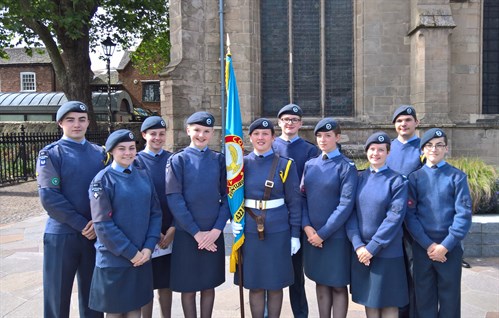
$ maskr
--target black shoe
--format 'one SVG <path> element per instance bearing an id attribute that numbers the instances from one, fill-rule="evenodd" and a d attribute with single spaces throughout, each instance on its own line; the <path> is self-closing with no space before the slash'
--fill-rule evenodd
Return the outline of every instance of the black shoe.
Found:
<path id="1" fill-rule="evenodd" d="M 462 260 L 462 267 L 465 268 L 471 268 L 471 265 L 463 259 Z"/>

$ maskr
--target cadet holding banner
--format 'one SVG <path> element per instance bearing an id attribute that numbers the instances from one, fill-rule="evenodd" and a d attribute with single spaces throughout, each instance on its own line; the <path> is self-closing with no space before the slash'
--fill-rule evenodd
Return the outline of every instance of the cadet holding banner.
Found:
<path id="1" fill-rule="evenodd" d="M 251 313 L 253 317 L 264 317 L 265 291 L 268 291 L 268 317 L 279 317 L 281 311 L 283 296 L 283 288 L 293 284 L 293 268 L 291 256 L 299 250 L 300 246 L 299 233 L 300 233 L 301 199 L 299 192 L 299 183 L 295 163 L 290 159 L 281 157 L 273 152 L 272 143 L 275 137 L 273 124 L 267 119 L 261 118 L 254 121 L 249 128 L 250 140 L 255 150 L 244 158 L 245 176 L 245 192 L 246 224 L 244 228 L 245 242 L 242 247 L 243 257 L 243 286 L 249 290 Z M 240 228 L 233 225 L 233 231 L 236 236 L 239 232 Z"/>

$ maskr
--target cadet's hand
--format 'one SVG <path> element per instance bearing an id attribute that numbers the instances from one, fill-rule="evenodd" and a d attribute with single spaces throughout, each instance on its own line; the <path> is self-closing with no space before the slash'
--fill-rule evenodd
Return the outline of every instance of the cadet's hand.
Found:
<path id="1" fill-rule="evenodd" d="M 364 247 L 366 246 L 361 246 L 363 247 L 359 247 L 356 251 L 356 255 L 357 254 L 359 262 L 363 263 L 364 265 L 369 266 L 370 264 L 370 259 L 372 258 L 372 254 Z"/>
<path id="2" fill-rule="evenodd" d="M 204 237 L 198 245 L 198 249 L 205 249 L 209 246 L 214 246 L 216 252 L 217 246 L 216 248 L 215 241 L 217 240 L 221 233 L 221 230 L 217 229 L 213 229 L 209 231 L 208 231 Z"/>
<path id="3" fill-rule="evenodd" d="M 448 251 L 447 248 L 440 244 L 433 243 L 428 249 L 427 252 L 429 258 L 434 261 L 443 263 L 447 260 L 445 255 L 446 255 Z"/>
<path id="4" fill-rule="evenodd" d="M 159 242 L 158 243 L 159 247 L 163 249 L 164 249 L 170 245 L 172 243 L 174 236 L 175 231 L 175 227 L 171 226 L 173 227 L 168 228 L 166 234 L 162 234 L 161 232 L 161 237 Z"/>
<path id="5" fill-rule="evenodd" d="M 240 223 L 238 223 L 233 220 L 231 222 L 231 227 L 234 238 L 235 237 L 243 230 L 243 225 Z"/>
<path id="6" fill-rule="evenodd" d="M 141 251 L 137 251 L 136 255 L 130 260 L 134 266 L 138 266 L 139 261 L 143 258 L 143 255 Z"/>
<path id="7" fill-rule="evenodd" d="M 93 240 L 96 238 L 96 234 L 94 228 L 93 222 L 94 221 L 90 220 L 82 231 L 81 234 L 89 240 Z"/>
<path id="8" fill-rule="evenodd" d="M 296 254 L 299 250 L 301 246 L 300 239 L 298 238 L 292 237 L 291 240 L 291 255 L 292 255 Z"/>
<path id="9" fill-rule="evenodd" d="M 210 232 L 206 231 L 199 231 L 194 235 L 194 239 L 197 241 L 198 245 L 198 249 L 203 249 L 200 247 L 202 243 L 205 245 L 207 244 L 203 242 L 205 238 L 208 234 Z M 203 248 L 207 250 L 213 252 L 214 252 L 218 249 L 217 248 L 216 244 L 212 243 L 211 245 L 208 245 Z"/>

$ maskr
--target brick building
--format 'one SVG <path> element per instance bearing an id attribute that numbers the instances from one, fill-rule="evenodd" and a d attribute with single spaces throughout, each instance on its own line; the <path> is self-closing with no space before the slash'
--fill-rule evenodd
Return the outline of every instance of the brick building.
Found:
<path id="1" fill-rule="evenodd" d="M 290 102 L 300 104 L 305 111 L 304 136 L 313 141 L 311 130 L 320 117 L 329 116 L 337 118 L 342 126 L 344 148 L 357 152 L 372 131 L 383 130 L 395 137 L 390 115 L 402 103 L 414 104 L 421 121 L 419 133 L 436 126 L 443 127 L 448 134 L 451 156 L 476 156 L 499 166 L 499 40 L 499 3 L 495 0 L 335 0 L 321 0 L 257 1 L 235 0 L 224 2 L 223 29 L 230 37 L 244 126 L 259 116 L 275 118 L 278 108 Z M 218 1 L 184 0 L 170 0 L 171 62 L 161 75 L 161 112 L 168 120 L 173 133 L 168 135 L 168 148 L 177 149 L 188 143 L 183 126 L 183 119 L 196 110 L 208 110 L 217 115 L 217 124 L 220 124 L 220 25 Z M 215 137 L 214 148 L 220 145 Z"/>
<path id="2" fill-rule="evenodd" d="M 50 92 L 57 91 L 56 76 L 49 55 L 43 50 L 39 49 L 33 50 L 32 56 L 27 55 L 24 48 L 16 48 L 12 49 L 4 49 L 9 57 L 8 59 L 0 59 L 0 92 Z"/>
<path id="3" fill-rule="evenodd" d="M 160 83 L 158 75 L 144 75 L 140 74 L 137 68 L 135 68 L 130 58 L 130 52 L 127 51 L 123 56 L 117 68 L 119 82 L 123 88 L 123 89 L 127 91 L 131 97 L 134 106 L 150 110 L 154 112 L 160 113 Z"/>

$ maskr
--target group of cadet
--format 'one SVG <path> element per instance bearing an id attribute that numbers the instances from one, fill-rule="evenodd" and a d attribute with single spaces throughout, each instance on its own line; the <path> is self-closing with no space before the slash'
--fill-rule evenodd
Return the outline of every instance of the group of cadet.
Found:
<path id="1" fill-rule="evenodd" d="M 288 287 L 294 317 L 308 317 L 304 275 L 316 283 L 317 304 L 320 317 L 347 317 L 349 292 L 353 301 L 365 306 L 366 317 L 460 317 L 461 244 L 471 224 L 471 201 L 466 175 L 445 161 L 448 146 L 446 133 L 440 128 L 429 129 L 420 139 L 415 135 L 418 122 L 415 109 L 408 105 L 399 106 L 392 117 L 398 137 L 392 141 L 385 132 L 376 132 L 369 137 L 363 147 L 370 167 L 361 172 L 340 150 L 341 124 L 333 118 L 323 118 L 314 128 L 317 146 L 299 137 L 303 113 L 299 105 L 289 104 L 279 110 L 278 119 L 281 135 L 276 137 L 273 121 L 265 118 L 255 119 L 248 128 L 253 151 L 244 156 L 245 227 L 233 221 L 231 225 L 234 236 L 244 231 L 241 264 L 233 280 L 248 289 L 252 317 L 280 317 L 284 290 Z M 172 291 L 180 293 L 184 317 L 197 317 L 196 294 L 200 293 L 200 317 L 212 317 L 216 287 L 225 282 L 225 266 L 223 230 L 230 216 L 226 186 L 225 156 L 208 148 L 214 133 L 215 118 L 209 112 L 196 112 L 186 119 L 186 132 L 190 139 L 190 146 L 173 154 L 163 149 L 166 139 L 166 124 L 160 116 L 149 117 L 142 124 L 141 133 L 146 142 L 145 149 L 137 153 L 136 138 L 130 130 L 120 129 L 110 134 L 104 148 L 87 141 L 84 137 L 89 124 L 86 104 L 70 101 L 59 107 L 56 119 L 63 132 L 62 138 L 40 151 L 36 167 L 40 199 L 49 216 L 44 236 L 44 317 L 69 317 L 72 283 L 77 276 L 80 317 L 152 317 L 153 290 L 157 290 L 162 317 L 171 317 Z"/>

